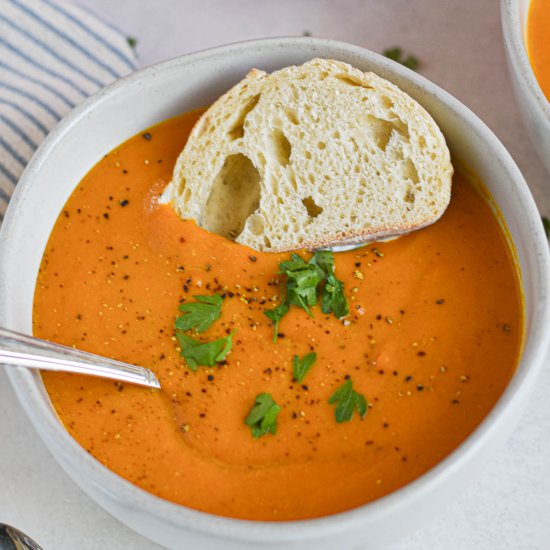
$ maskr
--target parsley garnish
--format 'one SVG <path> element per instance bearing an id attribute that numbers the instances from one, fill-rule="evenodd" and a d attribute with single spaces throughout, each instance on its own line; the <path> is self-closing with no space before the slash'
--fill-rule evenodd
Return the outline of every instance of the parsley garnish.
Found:
<path id="1" fill-rule="evenodd" d="M 543 225 L 545 233 L 548 239 L 550 236 L 550 221 L 547 217 L 543 216 L 541 218 Z"/>
<path id="2" fill-rule="evenodd" d="M 252 435 L 255 439 L 261 437 L 269 433 L 276 434 L 277 426 L 277 417 L 281 409 L 274 401 L 270 393 L 262 393 L 256 396 L 255 403 L 250 412 L 245 420 L 245 424 L 250 427 Z"/>
<path id="3" fill-rule="evenodd" d="M 328 273 L 333 271 L 334 267 L 334 256 L 332 251 L 326 250 L 321 250 L 316 252 L 315 252 L 310 261 L 310 263 L 318 266 L 321 270 L 324 275 Z"/>
<path id="4" fill-rule="evenodd" d="M 332 313 L 338 318 L 344 317 L 349 313 L 349 309 L 347 301 L 343 292 L 343 283 L 334 276 L 334 257 L 332 252 L 328 251 L 320 251 L 315 254 L 311 261 L 317 264 L 322 270 L 326 278 L 326 280 L 322 295 L 321 308 L 324 313 L 328 314 Z"/>
<path id="5" fill-rule="evenodd" d="M 265 310 L 264 313 L 273 323 L 274 327 L 274 331 L 273 342 L 277 341 L 279 323 L 283 316 L 287 314 L 289 310 L 289 306 L 286 302 L 277 306 L 271 310 Z"/>
<path id="6" fill-rule="evenodd" d="M 181 348 L 181 354 L 192 371 L 196 371 L 198 366 L 212 366 L 216 363 L 224 360 L 231 350 L 232 346 L 232 337 L 235 330 L 227 336 L 211 342 L 204 343 L 194 339 L 186 335 L 176 332 L 176 337 Z"/>
<path id="7" fill-rule="evenodd" d="M 183 331 L 187 331 L 194 328 L 196 332 L 203 332 L 209 328 L 221 315 L 221 308 L 223 299 L 220 295 L 216 294 L 211 296 L 193 296 L 198 302 L 190 303 L 185 303 L 179 306 L 179 310 L 185 314 L 178 317 L 175 322 L 176 329 Z"/>
<path id="8" fill-rule="evenodd" d="M 286 276 L 286 283 L 284 289 L 284 302 L 272 310 L 267 310 L 263 313 L 273 321 L 275 333 L 274 342 L 276 341 L 280 319 L 288 313 L 290 304 L 304 309 L 311 316 L 313 316 L 310 308 L 318 303 L 319 294 L 322 294 L 321 308 L 324 313 L 333 313 L 336 317 L 341 318 L 349 313 L 348 303 L 343 292 L 343 283 L 334 276 L 334 257 L 332 251 L 317 251 L 308 262 L 297 254 L 292 254 L 290 259 L 279 264 L 279 273 Z"/>
<path id="9" fill-rule="evenodd" d="M 405 58 L 402 57 L 402 49 L 399 47 L 393 47 L 395 48 L 386 49 L 383 53 L 384 56 L 397 62 L 414 71 L 416 71 L 419 65 L 419 60 L 415 56 L 409 55 Z"/>
<path id="10" fill-rule="evenodd" d="M 132 36 L 127 36 L 126 39 L 128 44 L 131 48 L 135 50 L 136 47 L 138 42 L 137 38 L 136 38 Z"/>
<path id="11" fill-rule="evenodd" d="M 338 318 L 344 317 L 349 313 L 349 309 L 347 301 L 343 292 L 343 283 L 332 274 L 327 277 L 327 281 L 324 288 L 321 306 L 323 313 L 333 313 Z"/>
<path id="12" fill-rule="evenodd" d="M 306 263 L 298 254 L 292 254 L 291 260 L 283 262 L 279 265 L 279 273 L 287 275 L 286 292 L 286 297 L 285 302 L 302 308 L 311 316 L 313 316 L 309 307 L 317 304 L 317 288 L 323 277 L 323 272 L 313 262 Z"/>
<path id="13" fill-rule="evenodd" d="M 368 406 L 365 397 L 354 390 L 351 379 L 348 379 L 345 383 L 332 394 L 328 401 L 329 404 L 335 404 L 335 417 L 337 422 L 340 423 L 351 420 L 355 409 L 357 409 L 358 414 L 362 418 L 366 415 Z"/>
<path id="14" fill-rule="evenodd" d="M 307 374 L 315 362 L 317 357 L 315 352 L 305 355 L 301 360 L 298 355 L 294 355 L 293 360 L 293 375 L 295 380 L 299 383 L 301 383 L 306 374 Z"/>

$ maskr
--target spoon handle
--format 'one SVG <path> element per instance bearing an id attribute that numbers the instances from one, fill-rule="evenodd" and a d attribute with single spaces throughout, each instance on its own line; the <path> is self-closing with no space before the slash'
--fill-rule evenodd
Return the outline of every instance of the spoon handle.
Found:
<path id="1" fill-rule="evenodd" d="M 0 327 L 0 364 L 17 367 L 18 366 L 43 370 L 60 371 L 97 376 L 160 389 L 160 384 L 153 372 L 146 368 L 122 362 L 82 351 L 76 349 L 26 335 Z"/>

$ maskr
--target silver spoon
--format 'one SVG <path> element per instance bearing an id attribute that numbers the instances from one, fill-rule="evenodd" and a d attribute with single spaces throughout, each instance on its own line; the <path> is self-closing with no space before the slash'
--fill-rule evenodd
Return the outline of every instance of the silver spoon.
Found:
<path id="1" fill-rule="evenodd" d="M 36 542 L 19 530 L 7 524 L 0 523 L 0 550 L 43 550 Z"/>
<path id="2" fill-rule="evenodd" d="M 154 388 L 160 388 L 160 383 L 152 371 L 146 368 L 118 361 L 33 337 L 0 327 L 0 364 L 16 367 L 24 367 L 44 370 L 68 372 L 108 378 Z"/>

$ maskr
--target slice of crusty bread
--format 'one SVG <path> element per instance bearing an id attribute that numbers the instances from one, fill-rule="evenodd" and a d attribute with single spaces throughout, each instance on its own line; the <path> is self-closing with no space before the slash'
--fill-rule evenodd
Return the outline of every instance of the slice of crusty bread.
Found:
<path id="1" fill-rule="evenodd" d="M 431 116 L 414 100 L 394 85 L 372 73 L 364 73 L 344 63 L 332 60 L 315 59 L 300 66 L 291 66 L 269 74 L 255 69 L 212 105 L 197 122 L 176 164 L 173 178 L 160 200 L 171 203 L 180 216 L 193 219 L 204 228 L 261 251 L 280 251 L 317 248 L 371 240 L 404 233 L 431 224 L 442 215 L 449 202 L 453 170 L 444 137 Z"/>

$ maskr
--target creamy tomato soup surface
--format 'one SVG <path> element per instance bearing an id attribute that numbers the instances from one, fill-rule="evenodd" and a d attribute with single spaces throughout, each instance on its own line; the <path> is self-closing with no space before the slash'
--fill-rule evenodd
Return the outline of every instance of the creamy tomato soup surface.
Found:
<path id="1" fill-rule="evenodd" d="M 95 378 L 61 373 L 42 373 L 44 383 L 60 420 L 74 439 L 102 464 L 143 489 L 170 501 L 222 516 L 260 520 L 291 520 L 317 517 L 353 508 L 396 490 L 429 470 L 458 446 L 482 421 L 508 384 L 518 362 L 523 330 L 522 303 L 518 273 L 505 234 L 480 191 L 461 173 L 455 174 L 451 204 L 441 220 L 429 227 L 394 240 L 335 255 L 335 275 L 343 283 L 350 314 L 340 319 L 313 306 L 310 313 L 294 305 L 279 323 L 277 342 L 273 341 L 273 325 L 263 312 L 282 303 L 284 278 L 278 268 L 291 254 L 260 253 L 205 231 L 177 216 L 168 205 L 160 205 L 157 199 L 171 177 L 173 165 L 200 113 L 194 112 L 170 119 L 125 142 L 100 160 L 76 187 L 56 222 L 43 257 L 34 299 L 34 335 L 71 346 L 151 368 L 162 382 L 160 391 Z M 181 355 L 173 330 L 179 304 L 216 294 L 222 297 L 221 317 L 202 333 L 186 332 L 203 343 L 232 335 L 232 352 L 213 366 L 196 366 L 193 371 Z M 255 438 L 246 421 L 258 395 L 266 393 L 279 408 L 274 431 Z M 355 408 L 350 420 L 336 421 L 337 402 L 327 402 L 348 380 L 369 405 L 365 415 Z M 293 359 L 314 352 L 317 358 L 300 383 L 293 378 Z M 304 250 L 298 254 L 307 261 L 312 255 Z"/>

